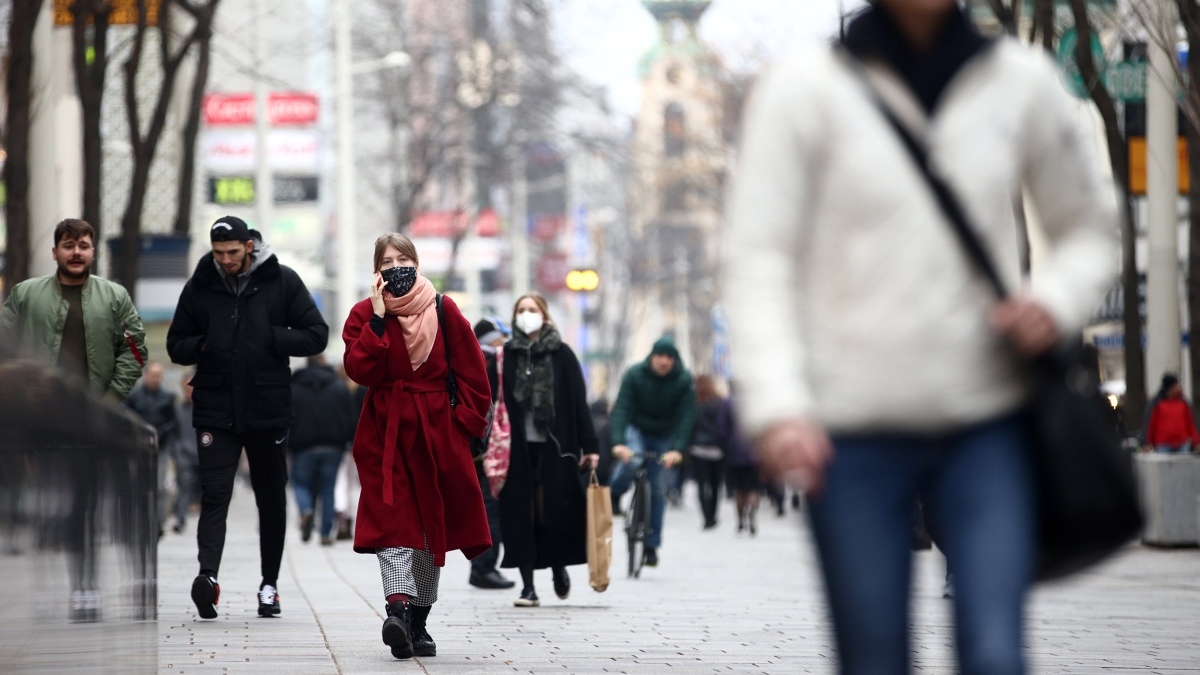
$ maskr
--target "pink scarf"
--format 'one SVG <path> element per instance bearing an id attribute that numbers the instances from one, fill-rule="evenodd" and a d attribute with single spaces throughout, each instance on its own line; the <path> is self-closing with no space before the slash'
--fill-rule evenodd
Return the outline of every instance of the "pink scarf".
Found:
<path id="1" fill-rule="evenodd" d="M 418 276 L 412 290 L 401 298 L 395 298 L 385 292 L 384 301 L 387 315 L 393 316 L 399 321 L 413 370 L 416 370 L 428 360 L 438 332 L 438 320 L 436 306 L 436 292 L 432 283 L 423 276 Z"/>

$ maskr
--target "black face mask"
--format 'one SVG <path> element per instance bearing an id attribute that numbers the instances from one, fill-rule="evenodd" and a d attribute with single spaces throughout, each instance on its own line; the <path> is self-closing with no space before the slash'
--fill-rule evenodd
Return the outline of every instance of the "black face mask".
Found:
<path id="1" fill-rule="evenodd" d="M 392 296 L 397 298 L 402 297 L 412 290 L 417 278 L 417 269 L 414 267 L 394 267 L 380 271 L 385 284 L 385 288 Z"/>

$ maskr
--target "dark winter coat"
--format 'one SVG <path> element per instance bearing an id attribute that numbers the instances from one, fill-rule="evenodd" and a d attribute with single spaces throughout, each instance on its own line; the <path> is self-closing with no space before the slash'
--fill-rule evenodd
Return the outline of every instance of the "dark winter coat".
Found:
<path id="1" fill-rule="evenodd" d="M 129 396 L 123 403 L 139 415 L 146 423 L 155 428 L 158 438 L 159 451 L 169 449 L 175 435 L 180 432 L 175 409 L 175 396 L 162 388 L 152 391 L 143 386 L 134 389 Z"/>
<path id="2" fill-rule="evenodd" d="M 548 442 L 532 446 L 547 450 L 534 457 L 526 435 L 526 411 L 514 396 L 516 375 L 513 369 L 506 367 L 503 374 L 503 391 L 511 422 L 512 444 L 510 463 L 505 485 L 499 496 L 505 555 L 501 566 L 507 568 L 526 566 L 541 568 L 586 564 L 586 495 L 580 477 L 579 465 L 582 455 L 598 454 L 598 441 L 593 427 L 581 365 L 571 348 L 564 344 L 551 355 L 555 383 L 554 402 L 555 417 L 548 430 Z M 534 499 L 539 484 L 543 490 L 540 504 Z M 517 360 L 505 358 L 505 366 Z"/>
<path id="3" fill-rule="evenodd" d="M 345 449 L 353 440 L 361 408 L 356 408 L 354 397 L 333 368 L 328 366 L 314 365 L 296 371 L 292 376 L 292 392 L 295 421 L 290 430 L 289 447 L 294 453 L 320 446 Z"/>
<path id="4" fill-rule="evenodd" d="M 739 426 L 736 401 L 731 397 L 720 401 L 717 415 L 719 444 L 725 454 L 724 460 L 727 466 L 734 468 L 755 466 L 756 460 L 752 443 Z"/>
<path id="5" fill-rule="evenodd" d="M 201 260 L 183 290 L 166 341 L 171 360 L 180 365 L 196 365 L 193 422 L 196 428 L 225 429 L 236 433 L 286 429 L 292 422 L 290 357 L 306 357 L 322 352 L 327 344 L 328 328 L 303 282 L 293 270 L 280 264 L 273 254 L 251 272 L 245 289 L 237 296 L 224 284 L 209 252 Z"/>
<path id="6" fill-rule="evenodd" d="M 719 418 L 722 399 L 718 398 L 698 405 L 690 446 L 721 446 Z"/>
<path id="7" fill-rule="evenodd" d="M 671 449 L 683 452 L 688 447 L 696 414 L 696 398 L 693 376 L 684 368 L 673 343 L 664 338 L 655 345 L 656 352 L 666 350 L 675 357 L 675 367 L 665 376 L 659 376 L 651 366 L 652 356 L 648 356 L 644 362 L 630 367 L 624 376 L 612 414 L 612 441 L 614 445 L 627 445 L 626 433 L 630 425 L 653 437 L 671 439 Z"/>
<path id="8" fill-rule="evenodd" d="M 427 545 L 438 566 L 443 566 L 446 552 L 459 549 L 471 560 L 492 547 L 483 498 L 468 440 L 483 435 L 491 399 L 482 355 L 471 326 L 448 296 L 444 301 L 444 320 L 427 361 L 414 372 L 399 321 L 386 319 L 381 337 L 369 326 L 373 311 L 369 300 L 360 301 L 352 310 L 342 333 L 346 346 L 344 365 L 349 378 L 368 389 L 352 449 L 362 488 L 354 535 L 354 551 L 369 554 L 380 548 L 402 547 L 422 549 Z M 447 365 L 445 344 L 449 342 L 460 403 L 452 410 L 446 386 Z"/>

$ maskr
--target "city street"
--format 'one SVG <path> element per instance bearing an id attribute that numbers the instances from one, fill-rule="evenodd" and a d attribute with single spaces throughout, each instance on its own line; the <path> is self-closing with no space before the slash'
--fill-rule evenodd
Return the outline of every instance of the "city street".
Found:
<path id="1" fill-rule="evenodd" d="M 404 662 L 393 660 L 378 636 L 384 607 L 375 557 L 354 554 L 346 541 L 329 548 L 301 543 L 294 527 L 289 532 L 280 586 L 282 619 L 257 618 L 258 550 L 253 495 L 239 485 L 231 508 L 218 621 L 198 621 L 188 594 L 195 567 L 194 516 L 183 536 L 168 532 L 159 548 L 159 672 L 212 672 L 335 673 L 420 672 L 438 674 L 495 673 L 833 673 L 832 638 L 824 623 L 819 583 L 808 538 L 794 514 L 782 519 L 764 511 L 758 537 L 737 536 L 729 503 L 717 531 L 702 532 L 693 493 L 682 510 L 669 510 L 661 564 L 635 581 L 624 578 L 623 543 L 616 543 L 612 586 L 602 595 L 588 588 L 586 567 L 572 568 L 573 593 L 567 601 L 555 599 L 548 572 L 538 573 L 540 609 L 513 608 L 516 591 L 482 591 L 467 586 L 468 564 L 458 553 L 451 556 L 442 576 L 441 597 L 430 618 L 430 632 L 438 643 L 439 656 Z M 1028 626 L 1032 673 L 1200 673 L 1200 552 L 1194 549 L 1164 550 L 1133 546 L 1119 558 L 1068 583 L 1043 586 L 1035 593 Z M 942 599 L 943 562 L 939 553 L 918 553 L 913 614 L 916 670 L 928 673 L 952 673 L 949 601 Z"/>

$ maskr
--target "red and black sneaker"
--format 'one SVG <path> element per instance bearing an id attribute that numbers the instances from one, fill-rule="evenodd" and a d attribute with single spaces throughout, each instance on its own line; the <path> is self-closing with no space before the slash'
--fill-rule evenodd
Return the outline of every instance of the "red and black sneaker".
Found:
<path id="1" fill-rule="evenodd" d="M 271 585 L 264 584 L 260 589 L 258 593 L 259 601 L 258 613 L 260 617 L 268 617 L 279 616 L 281 612 L 279 600 L 279 595 L 277 589 Z"/>
<path id="2" fill-rule="evenodd" d="M 219 585 L 214 578 L 201 574 L 196 577 L 193 583 L 191 594 L 192 599 L 195 604 L 200 617 L 204 619 L 217 619 L 216 605 L 218 604 L 220 591 Z"/>

